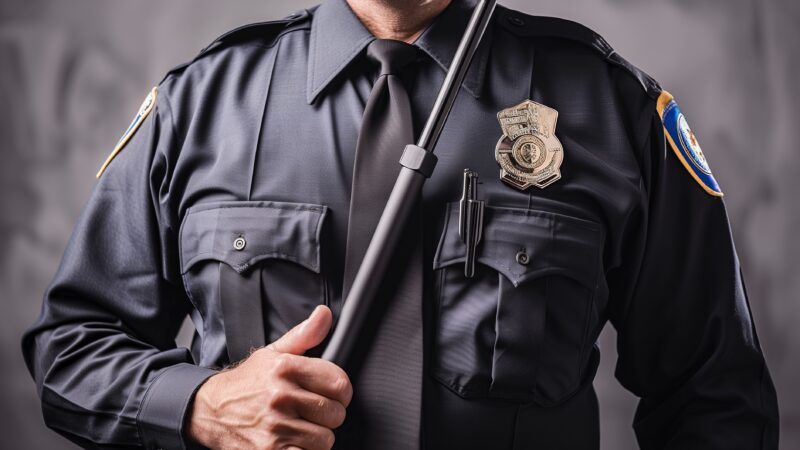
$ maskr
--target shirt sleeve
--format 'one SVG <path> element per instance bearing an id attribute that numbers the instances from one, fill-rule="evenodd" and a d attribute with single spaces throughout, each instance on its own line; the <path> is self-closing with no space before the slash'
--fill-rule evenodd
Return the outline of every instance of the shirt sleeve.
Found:
<path id="1" fill-rule="evenodd" d="M 175 347 L 176 334 L 190 307 L 177 270 L 176 231 L 165 201 L 165 180 L 169 171 L 168 154 L 174 152 L 175 140 L 168 103 L 159 96 L 154 109 L 100 178 L 74 231 L 56 275 L 45 295 L 40 318 L 23 336 L 22 347 L 27 365 L 36 381 L 46 425 L 83 447 L 160 448 L 185 448 L 188 444 L 182 439 L 184 416 L 194 391 L 214 371 L 196 366 L 188 349 Z"/>
<path id="2" fill-rule="evenodd" d="M 642 449 L 722 449 L 777 450 L 778 416 L 776 394 L 762 354 L 750 312 L 747 295 L 722 198 L 710 195 L 691 177 L 667 142 L 660 117 L 654 114 L 641 163 L 643 175 L 641 208 L 631 227 L 624 266 L 610 275 L 611 301 L 616 304 L 611 313 L 611 320 L 618 333 L 618 358 L 616 376 L 625 387 L 641 398 L 634 421 L 636 435 Z"/>

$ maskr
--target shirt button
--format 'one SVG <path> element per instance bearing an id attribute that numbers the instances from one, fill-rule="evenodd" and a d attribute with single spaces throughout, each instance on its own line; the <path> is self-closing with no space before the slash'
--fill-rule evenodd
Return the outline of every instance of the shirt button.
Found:
<path id="1" fill-rule="evenodd" d="M 233 246 L 236 251 L 242 251 L 246 246 L 246 241 L 244 237 L 240 236 L 240 237 L 236 238 L 233 243 Z"/>
<path id="2" fill-rule="evenodd" d="M 509 16 L 507 20 L 513 25 L 520 27 L 524 26 L 525 24 L 524 20 L 516 16 Z"/>
<path id="3" fill-rule="evenodd" d="M 516 255 L 516 261 L 521 265 L 528 265 L 528 264 L 530 260 L 528 254 L 527 254 L 525 249 L 519 251 Z"/>

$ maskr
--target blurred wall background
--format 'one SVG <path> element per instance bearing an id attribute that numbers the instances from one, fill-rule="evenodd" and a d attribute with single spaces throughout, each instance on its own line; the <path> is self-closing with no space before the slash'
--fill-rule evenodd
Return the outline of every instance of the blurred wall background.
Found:
<path id="1" fill-rule="evenodd" d="M 128 123 L 146 93 L 169 68 L 194 56 L 197 51 L 226 30 L 247 22 L 277 18 L 316 2 L 310 1 L 117 0 L 0 0 L 0 285 L 0 447 L 43 449 L 74 448 L 43 426 L 33 384 L 24 367 L 19 348 L 20 333 L 37 317 L 43 292 L 55 270 L 74 223 L 94 182 L 94 173 Z M 800 351 L 800 239 L 794 234 L 800 230 L 800 155 L 796 135 L 800 122 L 800 86 L 794 79 L 800 67 L 800 2 L 795 0 L 505 0 L 503 4 L 532 14 L 561 16 L 579 21 L 602 33 L 620 53 L 659 80 L 677 98 L 696 132 L 725 192 L 758 331 L 781 399 L 783 449 L 800 449 L 800 364 L 796 361 Z M 601 401 L 603 449 L 620 450 L 637 448 L 630 427 L 636 400 L 618 386 L 612 375 L 615 357 L 613 329 L 601 337 L 604 358 L 596 384 Z"/>

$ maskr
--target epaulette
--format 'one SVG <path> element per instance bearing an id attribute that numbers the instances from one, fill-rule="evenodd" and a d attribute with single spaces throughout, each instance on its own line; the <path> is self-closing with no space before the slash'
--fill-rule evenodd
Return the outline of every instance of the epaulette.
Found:
<path id="1" fill-rule="evenodd" d="M 256 40 L 263 42 L 270 42 L 280 36 L 281 32 L 308 20 L 312 16 L 308 10 L 301 10 L 279 20 L 260 22 L 241 26 L 225 33 L 216 39 L 210 44 L 204 48 L 191 60 L 173 68 L 165 74 L 165 79 L 171 74 L 179 72 L 198 60 L 221 49 L 240 43 Z"/>
<path id="2" fill-rule="evenodd" d="M 662 91 L 660 85 L 651 77 L 620 56 L 604 38 L 584 25 L 568 20 L 559 18 L 529 15 L 500 6 L 496 6 L 496 22 L 513 34 L 524 37 L 544 37 L 569 40 L 585 45 L 600 53 L 603 58 L 610 63 L 620 67 L 627 71 L 639 81 L 646 92 L 652 99 L 658 99 Z"/>

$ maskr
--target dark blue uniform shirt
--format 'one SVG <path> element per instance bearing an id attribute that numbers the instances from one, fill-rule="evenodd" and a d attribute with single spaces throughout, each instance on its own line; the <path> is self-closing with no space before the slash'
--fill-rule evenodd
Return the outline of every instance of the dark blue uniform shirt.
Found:
<path id="1" fill-rule="evenodd" d="M 633 425 L 642 449 L 777 449 L 776 397 L 756 336 L 723 201 L 702 189 L 669 146 L 657 106 L 663 92 L 657 83 L 622 59 L 598 35 L 572 22 L 527 16 L 498 6 L 437 147 L 439 166 L 424 191 L 426 266 L 426 369 L 422 438 L 427 449 L 592 449 L 598 447 L 598 408 L 592 385 L 600 353 L 594 342 L 608 320 L 618 331 L 617 379 L 641 400 Z M 182 422 L 195 389 L 229 361 L 226 334 L 249 332 L 254 345 L 270 342 L 307 316 L 318 303 L 340 308 L 351 176 L 361 117 L 377 71 L 367 63 L 363 50 L 374 39 L 342 0 L 329 0 L 319 7 L 279 21 L 245 27 L 221 37 L 192 62 L 172 70 L 159 85 L 153 110 L 100 178 L 44 300 L 41 317 L 23 339 L 23 349 L 40 394 L 48 426 L 84 446 L 179 448 L 186 445 Z M 562 179 L 544 189 L 518 190 L 501 181 L 494 151 L 502 132 L 495 114 L 528 98 L 559 111 L 556 134 L 563 147 Z M 400 74 L 411 97 L 417 133 L 426 118 L 469 16 L 471 6 L 457 0 L 418 38 L 419 59 Z M 481 174 L 480 194 L 487 206 L 475 277 L 463 277 L 464 247 L 458 236 L 458 202 L 464 167 Z M 263 312 L 254 325 L 233 320 L 237 302 L 256 302 Z M 175 347 L 175 335 L 187 313 L 197 329 L 190 350 Z M 356 447 L 357 416 L 342 430 L 338 445 Z"/>

